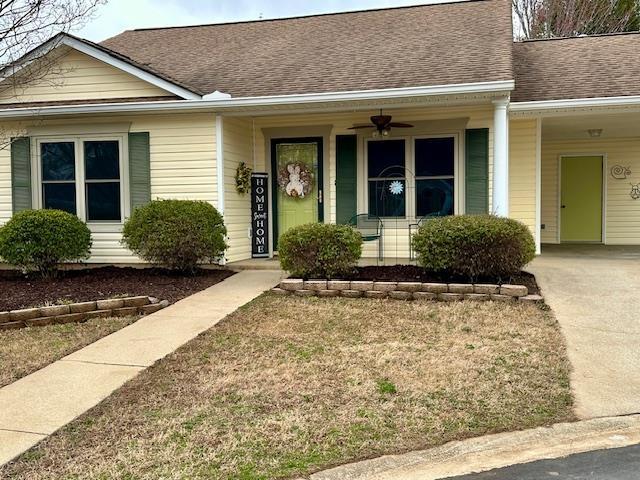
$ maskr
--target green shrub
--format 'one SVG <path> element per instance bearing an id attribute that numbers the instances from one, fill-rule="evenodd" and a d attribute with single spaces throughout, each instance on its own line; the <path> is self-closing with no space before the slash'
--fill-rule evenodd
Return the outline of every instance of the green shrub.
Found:
<path id="1" fill-rule="evenodd" d="M 203 201 L 175 200 L 156 200 L 136 209 L 125 223 L 123 231 L 123 244 L 144 260 L 167 268 L 185 273 L 194 273 L 199 263 L 214 262 L 220 259 L 227 247 L 225 240 L 226 230 L 222 217 L 212 205 Z"/>
<path id="2" fill-rule="evenodd" d="M 0 230 L 0 257 L 6 262 L 18 267 L 24 271 L 36 271 L 46 277 L 55 275 L 59 264 L 67 262 L 77 262 L 88 258 L 92 244 L 91 233 L 86 224 L 76 216 L 60 210 L 25 210 L 14 215 Z"/>
<path id="3" fill-rule="evenodd" d="M 310 278 L 333 278 L 350 273 L 356 265 L 362 253 L 362 236 L 350 226 L 318 223 L 311 223 L 291 228 L 280 237 L 278 245 L 278 251 L 281 267 L 295 277 Z"/>
<path id="4" fill-rule="evenodd" d="M 481 277 L 494 277 L 499 278 L 511 276 L 520 270 L 535 257 L 535 243 L 532 235 L 527 227 L 516 220 L 488 215 L 463 215 L 429 219 L 421 227 L 411 240 L 420 264 L 429 271 L 454 276 L 466 277 L 473 281 Z"/>

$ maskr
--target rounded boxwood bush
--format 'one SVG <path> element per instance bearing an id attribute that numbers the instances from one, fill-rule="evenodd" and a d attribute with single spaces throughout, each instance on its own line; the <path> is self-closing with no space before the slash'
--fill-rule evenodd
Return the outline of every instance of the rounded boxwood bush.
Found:
<path id="1" fill-rule="evenodd" d="M 430 219 L 423 224 L 411 240 L 421 266 L 430 271 L 457 277 L 466 277 L 473 281 L 483 277 L 501 278 L 508 277 L 518 272 L 535 257 L 535 244 L 532 234 L 524 224 L 512 219 L 488 215 L 463 215 L 459 216 L 439 217 Z"/>
<path id="2" fill-rule="evenodd" d="M 0 257 L 6 262 L 18 267 L 24 271 L 37 271 L 44 277 L 55 275 L 58 265 L 62 263 L 81 261 L 89 257 L 92 243 L 91 234 L 86 224 L 75 215 L 59 210 L 25 210 L 14 215 L 0 230 Z"/>
<path id="3" fill-rule="evenodd" d="M 361 234 L 349 226 L 318 223 L 312 223 L 294 227 L 288 230 L 279 238 L 278 251 L 281 267 L 295 277 L 310 278 L 333 278 L 350 273 L 356 265 L 362 253 L 362 246 L 363 242 Z"/>
<path id="4" fill-rule="evenodd" d="M 164 266 L 169 269 L 187 273 L 194 273 L 200 263 L 210 263 L 220 259 L 227 247 L 225 240 L 226 230 L 222 216 L 212 205 L 204 201 L 178 200 L 156 200 L 136 209 L 124 225 L 122 243 L 140 257 L 148 262 Z"/>

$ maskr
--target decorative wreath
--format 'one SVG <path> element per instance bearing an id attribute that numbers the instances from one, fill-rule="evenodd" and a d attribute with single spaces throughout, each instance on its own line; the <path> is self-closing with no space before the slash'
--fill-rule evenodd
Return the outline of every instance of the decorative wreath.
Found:
<path id="1" fill-rule="evenodd" d="M 251 177 L 252 169 L 243 162 L 241 162 L 238 166 L 236 170 L 235 179 L 236 187 L 236 191 L 241 194 L 245 194 L 249 192 L 251 188 Z"/>
<path id="2" fill-rule="evenodd" d="M 298 198 L 304 198 L 312 191 L 313 187 L 314 174 L 304 163 L 296 162 L 292 162 L 279 170 L 278 175 L 278 185 L 282 192 L 291 197 Z"/>

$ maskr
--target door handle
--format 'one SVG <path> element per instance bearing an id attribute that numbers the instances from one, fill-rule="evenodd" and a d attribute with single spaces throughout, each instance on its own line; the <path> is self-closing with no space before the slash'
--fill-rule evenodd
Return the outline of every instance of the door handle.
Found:
<path id="1" fill-rule="evenodd" d="M 323 191 L 324 190 L 320 189 L 318 191 L 318 201 L 319 203 L 323 203 Z"/>
<path id="2" fill-rule="evenodd" d="M 564 209 L 566 208 L 566 205 L 561 205 L 561 208 Z"/>

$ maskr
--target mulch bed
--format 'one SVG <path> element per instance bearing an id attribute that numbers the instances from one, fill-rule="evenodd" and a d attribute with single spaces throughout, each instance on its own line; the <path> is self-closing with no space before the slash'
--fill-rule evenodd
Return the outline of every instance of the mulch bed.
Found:
<path id="1" fill-rule="evenodd" d="M 412 265 L 397 265 L 395 266 L 377 266 L 357 267 L 351 275 L 347 276 L 344 280 L 388 281 L 396 281 L 413 282 L 417 281 L 427 283 L 470 283 L 468 278 L 464 277 L 440 276 L 434 274 L 426 271 L 420 267 Z M 539 289 L 534 275 L 526 272 L 522 272 L 509 278 L 479 278 L 473 283 L 502 284 L 507 283 L 527 286 L 530 294 L 539 294 Z"/>
<path id="2" fill-rule="evenodd" d="M 227 270 L 202 270 L 193 276 L 182 276 L 162 269 L 103 267 L 97 268 L 61 272 L 58 278 L 50 279 L 43 279 L 35 277 L 25 277 L 13 272 L 1 272 L 0 277 L 0 311 L 14 310 L 24 308 L 42 306 L 48 303 L 56 303 L 61 301 L 80 302 L 111 298 L 124 295 L 131 296 L 153 296 L 172 303 L 211 286 L 231 276 L 234 272 Z"/>

